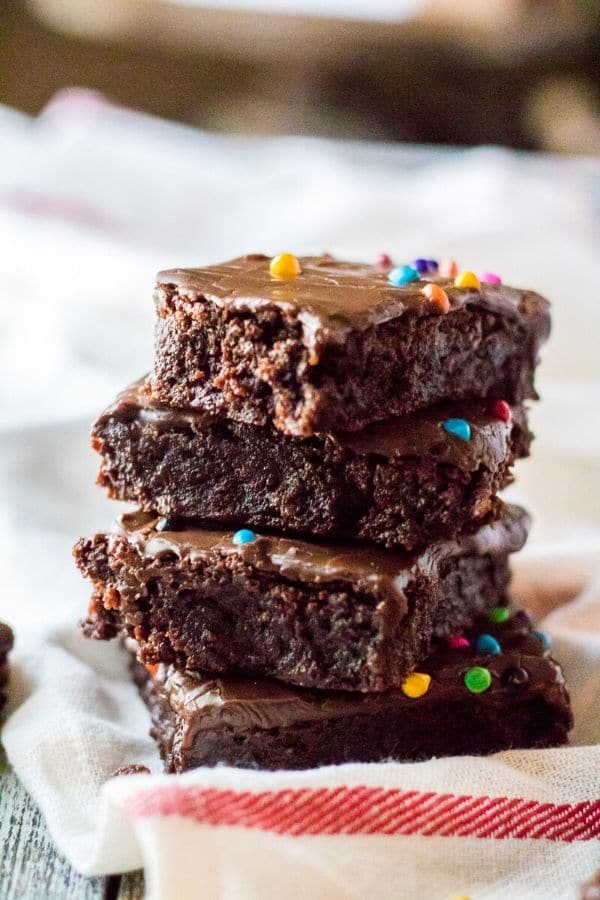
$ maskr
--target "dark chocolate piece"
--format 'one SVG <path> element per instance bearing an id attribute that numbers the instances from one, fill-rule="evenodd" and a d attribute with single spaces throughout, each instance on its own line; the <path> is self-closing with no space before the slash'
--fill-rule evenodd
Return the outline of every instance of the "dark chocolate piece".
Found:
<path id="1" fill-rule="evenodd" d="M 253 255 L 202 269 L 175 269 L 159 273 L 155 296 L 157 314 L 155 363 L 149 385 L 154 399 L 167 405 L 200 408 L 212 413 L 259 425 L 272 421 L 278 429 L 294 436 L 360 428 L 393 415 L 403 415 L 442 401 L 469 398 L 503 398 L 514 404 L 536 396 L 533 381 L 540 346 L 550 333 L 549 303 L 536 293 L 486 283 L 475 289 L 456 288 L 451 280 L 425 275 L 420 283 L 395 288 L 377 267 L 338 261 L 329 256 L 301 258 L 301 275 L 285 281 L 270 276 L 268 257 Z M 448 294 L 450 310 L 442 315 L 420 290 L 430 280 L 436 280 Z"/>
<path id="2" fill-rule="evenodd" d="M 14 640 L 14 636 L 12 631 L 8 625 L 0 622 L 0 713 L 6 701 L 5 688 L 8 680 L 9 670 L 8 655 L 13 646 Z"/>
<path id="3" fill-rule="evenodd" d="M 79 541 L 74 550 L 77 565 L 94 584 L 94 594 L 84 629 L 88 636 L 107 640 L 121 634 L 137 639 L 144 663 L 171 663 L 181 669 L 221 672 L 252 672 L 311 687 L 378 692 L 397 685 L 429 650 L 433 634 L 456 630 L 480 610 L 504 604 L 509 577 L 508 555 L 522 547 L 530 519 L 519 507 L 503 507 L 501 517 L 478 531 L 410 554 L 357 545 L 328 545 L 273 536 L 257 536 L 248 543 L 234 545 L 231 532 L 189 528 L 181 531 L 156 533 L 156 519 L 142 513 L 123 516 L 114 532 Z"/>
<path id="4" fill-rule="evenodd" d="M 561 669 L 526 624 L 510 621 L 499 625 L 482 618 L 466 632 L 470 645 L 465 649 L 450 649 L 442 643 L 418 667 L 417 690 L 412 690 L 409 678 L 404 689 L 377 694 L 354 694 L 293 688 L 277 682 L 236 677 L 216 678 L 209 675 L 192 675 L 161 664 L 152 678 L 140 663 L 134 662 L 134 676 L 152 715 L 152 736 L 157 740 L 167 771 L 174 772 L 221 763 L 241 767 L 300 769 L 329 764 L 394 760 L 414 760 L 458 754 L 484 754 L 512 748 L 543 747 L 565 744 L 572 721 L 569 699 Z M 472 693 L 465 684 L 465 674 L 474 667 L 481 667 L 491 678 L 490 687 L 481 693 Z M 473 649 L 477 636 L 483 632 L 493 635 L 501 646 L 501 653 L 487 656 Z M 527 684 L 516 686 L 507 683 L 503 673 L 520 668 L 528 673 Z"/>
<path id="5" fill-rule="evenodd" d="M 139 383 L 124 391 L 95 424 L 92 434 L 93 447 L 103 456 L 98 482 L 116 499 L 133 501 L 144 511 L 157 511 L 163 516 L 210 520 L 227 525 L 245 525 L 313 536 L 364 540 L 407 549 L 456 535 L 467 527 L 476 527 L 494 514 L 496 492 L 510 482 L 513 459 L 527 455 L 531 438 L 522 406 L 513 408 L 509 423 L 488 414 L 484 400 L 447 404 L 372 425 L 362 431 L 300 438 L 283 435 L 271 425 L 256 426 L 219 418 L 199 411 L 175 409 L 149 403 Z M 471 438 L 467 442 L 446 431 L 442 424 L 450 418 L 463 418 L 470 424 Z M 156 530 L 173 528 L 163 518 Z"/>

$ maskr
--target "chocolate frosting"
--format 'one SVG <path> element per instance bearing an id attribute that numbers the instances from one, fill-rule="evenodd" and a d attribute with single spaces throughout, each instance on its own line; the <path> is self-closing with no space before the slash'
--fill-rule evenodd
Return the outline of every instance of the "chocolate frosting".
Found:
<path id="1" fill-rule="evenodd" d="M 483 617 L 466 634 L 471 640 L 481 633 L 491 634 L 499 641 L 502 653 L 496 655 L 482 654 L 470 648 L 455 650 L 441 645 L 418 666 L 418 671 L 432 676 L 429 690 L 420 698 L 409 698 L 399 689 L 377 694 L 319 691 L 289 686 L 270 680 L 239 677 L 220 677 L 182 672 L 170 666 L 160 665 L 154 676 L 155 683 L 176 714 L 184 719 L 189 730 L 188 741 L 202 726 L 202 721 L 206 716 L 212 728 L 218 723 L 236 730 L 282 728 L 299 721 L 313 721 L 363 714 L 367 715 L 419 704 L 437 706 L 441 703 L 472 697 L 463 681 L 464 672 L 473 665 L 488 668 L 493 679 L 490 688 L 480 696 L 481 702 L 492 703 L 509 693 L 564 686 L 564 678 L 559 665 L 550 658 L 543 642 L 531 631 L 530 624 L 517 618 L 503 624 L 493 624 Z M 526 684 L 508 685 L 504 673 L 516 668 L 525 670 Z"/>
<path id="2" fill-rule="evenodd" d="M 409 457 L 428 458 L 457 467 L 466 472 L 471 472 L 483 466 L 493 471 L 506 460 L 509 453 L 514 429 L 527 433 L 527 414 L 522 406 L 512 407 L 510 422 L 505 422 L 489 414 L 485 401 L 463 401 L 441 404 L 406 416 L 394 417 L 373 424 L 358 432 L 345 432 L 318 435 L 316 440 L 338 447 L 357 456 L 377 455 L 391 462 Z M 160 430 L 188 428 L 195 432 L 200 432 L 221 421 L 220 417 L 198 410 L 172 408 L 152 402 L 144 388 L 145 380 L 141 379 L 125 390 L 97 421 L 95 429 L 101 428 L 112 419 L 147 423 Z M 464 418 L 472 428 L 470 440 L 464 441 L 444 430 L 443 423 L 447 418 Z M 244 425 L 238 426 L 256 431 L 258 441 L 262 430 L 267 429 L 283 440 L 315 442 L 315 438 L 282 437 L 271 425 L 264 426 Z"/>
<path id="3" fill-rule="evenodd" d="M 191 300 L 202 299 L 221 306 L 226 305 L 237 310 L 256 310 L 263 306 L 276 305 L 288 318 L 299 318 L 306 331 L 305 336 L 325 338 L 350 329 L 364 330 L 370 326 L 398 318 L 406 313 L 420 316 L 431 314 L 432 308 L 420 290 L 426 281 L 434 281 L 442 286 L 448 295 L 451 313 L 465 306 L 478 306 L 504 317 L 539 319 L 537 327 L 540 337 L 546 337 L 549 330 L 548 302 L 538 294 L 501 285 L 482 284 L 478 289 L 456 288 L 452 280 L 430 275 L 422 276 L 422 281 L 399 287 L 392 285 L 384 272 L 371 265 L 341 261 L 327 255 L 300 258 L 301 274 L 296 278 L 284 280 L 271 276 L 269 270 L 269 257 L 253 253 L 218 265 L 201 268 L 176 268 L 160 272 L 157 277 L 157 289 L 172 284 L 181 295 Z"/>
<path id="4" fill-rule="evenodd" d="M 277 572 L 283 578 L 317 584 L 345 581 L 387 597 L 403 598 L 403 589 L 419 572 L 425 575 L 435 572 L 443 560 L 460 555 L 499 555 L 518 551 L 525 542 L 530 520 L 528 514 L 518 506 L 502 506 L 499 518 L 471 534 L 460 535 L 457 539 L 432 544 L 419 553 L 384 550 L 366 545 L 326 544 L 271 535 L 259 535 L 250 543 L 237 546 L 232 543 L 233 532 L 199 527 L 189 527 L 179 531 L 156 531 L 157 518 L 142 512 L 125 514 L 116 523 L 114 533 L 123 535 L 145 556 L 158 556 L 172 552 L 180 559 L 200 557 L 209 558 L 212 554 L 235 555 L 258 571 Z"/>

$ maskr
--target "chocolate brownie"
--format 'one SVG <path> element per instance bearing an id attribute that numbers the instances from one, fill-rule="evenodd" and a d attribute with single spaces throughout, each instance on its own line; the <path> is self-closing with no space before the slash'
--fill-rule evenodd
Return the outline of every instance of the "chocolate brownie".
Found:
<path id="1" fill-rule="evenodd" d="M 461 637 L 439 644 L 400 688 L 380 694 L 355 694 L 294 688 L 274 681 L 184 673 L 165 665 L 152 668 L 150 673 L 134 660 L 134 676 L 152 715 L 152 736 L 157 740 L 167 771 L 174 772 L 221 763 L 242 767 L 301 769 L 327 764 L 397 760 L 414 760 L 459 754 L 484 754 L 511 748 L 544 747 L 564 744 L 573 722 L 561 667 L 548 655 L 546 636 L 532 630 L 525 615 L 519 612 L 502 625 L 481 618 Z"/>
<path id="2" fill-rule="evenodd" d="M 267 256 L 251 255 L 202 269 L 173 269 L 159 273 L 155 294 L 157 316 L 154 368 L 148 385 L 154 399 L 167 405 L 198 408 L 259 426 L 271 421 L 285 433 L 306 436 L 321 432 L 361 429 L 371 422 L 411 412 L 447 399 L 502 398 L 513 404 L 535 396 L 534 373 L 540 347 L 550 332 L 549 303 L 537 293 L 487 283 L 475 288 L 458 288 L 449 280 L 426 274 L 421 282 L 397 287 L 375 266 L 338 261 L 330 256 L 300 258 L 301 274 L 288 280 L 271 276 Z M 446 313 L 421 290 L 434 279 L 446 291 L 449 307 Z"/>
<path id="3" fill-rule="evenodd" d="M 84 630 L 89 637 L 105 639 L 123 635 L 137 639 L 143 662 L 174 664 L 177 668 L 198 671 L 255 673 L 310 687 L 377 692 L 398 685 L 429 650 L 432 634 L 453 631 L 480 610 L 505 604 L 509 578 L 508 555 L 524 544 L 529 520 L 525 512 L 517 507 L 504 507 L 500 518 L 478 531 L 410 554 L 356 545 L 327 545 L 272 536 L 259 536 L 245 529 L 235 533 L 203 529 L 168 530 L 169 522 L 141 513 L 124 515 L 112 533 L 102 533 L 78 543 L 73 551 L 80 570 L 93 582 L 94 592 Z"/>
<path id="4" fill-rule="evenodd" d="M 227 525 L 241 524 L 319 537 L 358 538 L 406 549 L 455 535 L 467 527 L 476 527 L 494 512 L 495 493 L 509 482 L 514 458 L 527 455 L 531 438 L 523 407 L 501 407 L 502 419 L 480 400 L 450 403 L 371 425 L 362 431 L 319 435 L 306 438 L 285 436 L 270 424 L 259 426 L 224 419 L 205 412 L 170 408 L 148 402 L 140 381 L 121 394 L 93 426 L 92 445 L 103 457 L 98 481 L 114 499 L 134 501 L 142 510 L 172 517 L 207 519 Z M 467 441 L 445 430 L 445 423 L 459 420 L 470 425 Z"/>
<path id="5" fill-rule="evenodd" d="M 8 678 L 9 671 L 8 664 L 8 654 L 12 648 L 14 639 L 12 630 L 5 624 L 0 621 L 0 712 L 6 702 L 5 689 Z"/>

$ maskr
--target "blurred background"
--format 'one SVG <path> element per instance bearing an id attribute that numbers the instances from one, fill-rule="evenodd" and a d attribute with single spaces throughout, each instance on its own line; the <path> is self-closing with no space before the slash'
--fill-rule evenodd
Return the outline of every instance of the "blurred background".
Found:
<path id="1" fill-rule="evenodd" d="M 37 113 L 57 90 L 74 85 L 97 89 L 118 103 L 161 116 L 218 131 L 257 134 L 305 134 L 457 145 L 492 143 L 515 147 L 587 154 L 600 152 L 599 104 L 600 4 L 595 0 L 206 0 L 2 0 L 0 7 L 0 102 L 32 114 Z"/>

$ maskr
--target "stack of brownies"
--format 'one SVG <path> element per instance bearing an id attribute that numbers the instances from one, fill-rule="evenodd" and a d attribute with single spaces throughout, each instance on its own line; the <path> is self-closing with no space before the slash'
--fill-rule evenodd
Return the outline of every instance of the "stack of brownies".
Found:
<path id="1" fill-rule="evenodd" d="M 266 768 L 301 768 L 348 761 L 400 760 L 565 743 L 572 722 L 561 667 L 549 657 L 547 637 L 508 602 L 509 555 L 524 546 L 529 520 L 523 509 L 503 504 L 496 493 L 510 481 L 513 460 L 527 455 L 531 438 L 522 401 L 536 397 L 533 383 L 539 348 L 549 334 L 549 305 L 539 294 L 505 287 L 496 275 L 477 276 L 428 259 L 393 268 L 384 256 L 374 266 L 341 262 L 328 256 L 304 258 L 283 254 L 273 259 L 256 254 L 204 269 L 176 269 L 160 273 L 155 296 L 157 315 L 155 358 L 152 374 L 126 390 L 93 426 L 93 445 L 102 458 L 99 482 L 113 498 L 135 502 L 138 511 L 123 515 L 113 529 L 77 543 L 74 556 L 95 589 L 83 631 L 92 638 L 126 637 L 135 679 L 152 714 L 153 732 L 169 772 L 218 763 Z"/>

